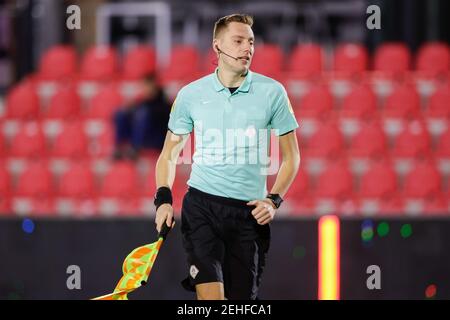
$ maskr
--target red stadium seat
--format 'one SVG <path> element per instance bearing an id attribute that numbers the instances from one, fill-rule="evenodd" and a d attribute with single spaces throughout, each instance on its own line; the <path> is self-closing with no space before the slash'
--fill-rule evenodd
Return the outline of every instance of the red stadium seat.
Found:
<path id="1" fill-rule="evenodd" d="M 116 74 L 118 67 L 118 58 L 116 50 L 114 48 L 106 46 L 95 46 L 88 49 L 84 55 L 82 60 L 81 69 L 81 78 L 85 80 L 101 81 L 110 80 Z"/>
<path id="2" fill-rule="evenodd" d="M 112 116 L 117 109 L 122 106 L 124 102 L 123 98 L 118 89 L 116 85 L 111 85 L 102 88 L 92 99 L 89 107 L 86 113 L 86 117 L 89 119 L 112 120 Z"/>
<path id="3" fill-rule="evenodd" d="M 63 197 L 80 198 L 87 198 L 95 196 L 94 179 L 92 172 L 89 168 L 84 165 L 72 165 L 67 171 L 63 173 L 60 179 L 59 188 L 59 195 Z"/>
<path id="4" fill-rule="evenodd" d="M 435 77 L 444 74 L 448 73 L 450 66 L 450 52 L 449 47 L 446 43 L 434 42 L 423 44 L 417 55 L 416 66 L 416 70 L 422 73 L 427 76 Z"/>
<path id="5" fill-rule="evenodd" d="M 308 174 L 305 170 L 301 169 L 290 187 L 285 197 L 286 205 L 288 206 L 287 210 L 288 210 L 290 214 L 297 215 L 302 215 L 309 214 L 313 213 L 314 209 L 314 199 L 313 195 L 310 191 L 310 186 Z"/>
<path id="6" fill-rule="evenodd" d="M 110 156 L 113 152 L 114 146 L 114 134 L 113 129 L 111 123 L 104 121 L 100 126 L 100 132 L 94 136 L 91 137 L 89 141 L 89 155 L 93 157 L 97 157 L 101 158 Z"/>
<path id="7" fill-rule="evenodd" d="M 252 70 L 256 72 L 260 73 L 266 76 L 274 78 L 279 78 L 280 74 L 283 67 L 283 63 L 284 59 L 282 50 L 278 45 L 272 44 L 265 44 L 259 46 L 255 49 L 255 53 L 252 60 Z"/>
<path id="8" fill-rule="evenodd" d="M 407 118 L 416 117 L 420 114 L 420 98 L 414 86 L 407 85 L 403 85 L 394 89 L 393 93 L 387 98 L 383 112 L 383 115 L 387 118 L 399 118 L 403 119 Z"/>
<path id="9" fill-rule="evenodd" d="M 327 87 L 323 86 L 314 86 L 302 99 L 300 107 L 294 107 L 300 118 L 326 118 L 333 109 L 333 98 Z"/>
<path id="10" fill-rule="evenodd" d="M 302 77 L 309 77 L 318 75 L 322 72 L 324 63 L 323 60 L 324 54 L 322 49 L 320 45 L 314 44 L 301 44 L 294 47 L 288 59 L 288 71 L 295 75 Z"/>
<path id="11" fill-rule="evenodd" d="M 361 181 L 361 185 L 359 195 L 360 197 L 381 199 L 382 198 L 389 198 L 397 192 L 397 177 L 395 171 L 387 164 L 383 162 L 379 162 L 381 163 L 376 163 L 370 167 L 368 171 L 362 176 Z"/>
<path id="12" fill-rule="evenodd" d="M 63 88 L 57 91 L 50 101 L 48 109 L 45 113 L 45 117 L 48 119 L 68 120 L 76 118 L 80 114 L 81 102 L 76 90 L 72 87 L 66 87 L 68 88 Z"/>
<path id="13" fill-rule="evenodd" d="M 77 70 L 77 55 L 74 47 L 66 45 L 58 45 L 51 48 L 43 54 L 40 60 L 39 69 L 39 77 L 43 80 L 60 80 L 71 76 L 75 74 Z"/>
<path id="14" fill-rule="evenodd" d="M 123 75 L 125 79 L 129 79 L 133 80 L 142 78 L 146 75 L 154 73 L 156 70 L 156 54 L 154 48 L 150 46 L 145 46 L 141 45 L 133 48 L 125 55 L 124 60 L 123 71 Z"/>
<path id="15" fill-rule="evenodd" d="M 377 103 L 375 95 L 369 86 L 361 85 L 354 88 L 344 99 L 341 111 L 341 118 L 356 118 L 362 120 L 367 120 L 374 117 L 374 116 L 377 111 Z"/>
<path id="16" fill-rule="evenodd" d="M 344 199 L 351 196 L 353 187 L 352 179 L 352 175 L 349 169 L 340 163 L 334 163 L 329 165 L 325 170 L 319 177 L 317 187 L 315 191 L 315 195 L 319 198 Z"/>
<path id="17" fill-rule="evenodd" d="M 138 181 L 137 176 L 135 165 L 131 163 L 115 163 L 106 174 L 103 180 L 101 188 L 101 197 L 131 197 L 136 196 Z"/>
<path id="18" fill-rule="evenodd" d="M 409 70 L 411 61 L 411 55 L 410 51 L 406 45 L 402 43 L 394 43 L 385 43 L 379 46 L 376 50 L 374 58 L 374 69 L 381 72 L 391 75 L 397 75 L 405 72 Z"/>
<path id="19" fill-rule="evenodd" d="M 436 155 L 440 158 L 445 158 L 450 159 L 450 129 L 447 129 L 439 138 L 436 150 Z"/>
<path id="20" fill-rule="evenodd" d="M 35 122 L 30 122 L 22 125 L 19 132 L 12 138 L 11 146 L 9 151 L 9 155 L 14 157 L 35 158 L 42 158 L 46 153 L 46 145 L 45 138 L 41 130 L 39 123 Z"/>
<path id="21" fill-rule="evenodd" d="M 32 197 L 40 198 L 38 197 L 47 197 L 53 193 L 53 186 L 52 177 L 50 172 L 45 164 L 39 162 L 37 163 L 33 163 L 28 166 L 23 173 L 19 176 L 17 186 L 13 193 L 17 196 Z"/>
<path id="22" fill-rule="evenodd" d="M 2 197 L 9 194 L 11 185 L 10 177 L 8 172 L 6 169 L 4 164 L 3 163 L 0 167 L 0 197 Z"/>
<path id="23" fill-rule="evenodd" d="M 405 178 L 404 195 L 405 197 L 414 198 L 422 198 L 433 197 L 441 192 L 441 179 L 440 175 L 438 171 L 432 164 L 426 163 L 418 163 Z"/>
<path id="24" fill-rule="evenodd" d="M 335 51 L 334 56 L 334 70 L 342 74 L 348 76 L 355 75 L 359 75 L 367 70 L 368 62 L 368 54 L 367 50 L 364 45 L 358 44 L 347 43 L 338 46 Z"/>
<path id="25" fill-rule="evenodd" d="M 366 158 L 371 158 L 382 157 L 386 153 L 387 149 L 387 141 L 383 130 L 381 126 L 377 123 L 373 123 L 371 124 L 367 124 L 361 127 L 361 130 L 352 138 L 350 147 L 349 152 L 350 157 L 359 158 L 359 157 Z"/>
<path id="26" fill-rule="evenodd" d="M 441 117 L 446 119 L 450 118 L 450 87 L 448 84 L 447 86 L 443 86 L 436 90 L 430 98 L 427 109 L 427 115 L 431 117 Z"/>
<path id="27" fill-rule="evenodd" d="M 394 157 L 407 158 L 420 158 L 418 157 L 426 158 L 430 153 L 430 138 L 427 130 L 425 125 L 419 121 L 411 121 L 405 130 L 398 135 L 395 142 L 393 153 Z"/>
<path id="28" fill-rule="evenodd" d="M 0 124 L 0 158 L 3 158 L 6 154 L 7 145 L 3 131 L 2 132 L 3 127 L 1 121 Z"/>
<path id="29" fill-rule="evenodd" d="M 37 94 L 33 85 L 29 83 L 21 83 L 13 88 L 9 93 L 6 98 L 6 102 L 7 118 L 17 119 L 24 120 L 34 120 L 38 117 L 39 113 L 39 98 Z"/>
<path id="30" fill-rule="evenodd" d="M 176 46 L 172 48 L 169 65 L 167 69 L 163 73 L 161 76 L 161 81 L 163 85 L 167 85 L 171 81 L 184 81 L 193 80 L 198 70 L 200 57 L 198 51 L 194 46 Z"/>
<path id="31" fill-rule="evenodd" d="M 304 151 L 304 155 L 306 158 L 313 157 L 318 157 L 323 158 L 328 157 L 330 158 L 339 156 L 343 150 L 344 144 L 343 138 L 340 131 L 337 126 L 333 123 L 326 123 L 321 126 L 318 129 L 310 138 L 307 143 L 307 147 Z"/>
<path id="32" fill-rule="evenodd" d="M 50 152 L 50 155 L 54 157 L 73 158 L 79 158 L 85 156 L 87 151 L 87 140 L 84 131 L 84 124 L 77 122 L 67 122 L 63 124 L 62 131 L 55 138 L 55 140 Z"/>
<path id="33" fill-rule="evenodd" d="M 0 217 L 2 214 L 6 214 L 10 212 L 10 199 L 11 183 L 9 174 L 5 168 L 6 167 L 2 164 L 0 167 Z"/>

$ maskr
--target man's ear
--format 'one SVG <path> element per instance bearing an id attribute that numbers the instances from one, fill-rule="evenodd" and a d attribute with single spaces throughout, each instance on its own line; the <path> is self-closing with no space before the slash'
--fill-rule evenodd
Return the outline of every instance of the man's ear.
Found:
<path id="1" fill-rule="evenodd" d="M 213 49 L 217 55 L 218 54 L 219 54 L 220 51 L 219 46 L 219 41 L 217 39 L 213 39 Z"/>

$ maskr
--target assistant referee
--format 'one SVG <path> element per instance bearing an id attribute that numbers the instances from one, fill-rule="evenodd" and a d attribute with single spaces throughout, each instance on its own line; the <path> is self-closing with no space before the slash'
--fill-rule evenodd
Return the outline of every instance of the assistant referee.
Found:
<path id="1" fill-rule="evenodd" d="M 249 70 L 254 51 L 253 17 L 243 14 L 234 14 L 220 18 L 215 24 L 212 44 L 218 58 L 218 66 L 214 73 L 188 84 L 180 90 L 172 107 L 164 146 L 156 165 L 156 179 L 157 191 L 155 197 L 156 215 L 155 222 L 158 233 L 164 223 L 172 227 L 173 214 L 171 189 L 175 178 L 177 160 L 191 132 L 195 133 L 195 150 L 190 178 L 187 183 L 189 187 L 183 199 L 181 230 L 188 263 L 188 277 L 181 282 L 185 289 L 196 291 L 198 299 L 257 299 L 262 274 L 270 242 L 270 224 L 299 169 L 300 157 L 295 130 L 298 125 L 284 87 L 277 81 Z M 267 175 L 267 156 L 270 145 L 270 129 L 277 137 L 280 147 L 282 159 L 274 185 L 268 194 L 266 185 Z"/>

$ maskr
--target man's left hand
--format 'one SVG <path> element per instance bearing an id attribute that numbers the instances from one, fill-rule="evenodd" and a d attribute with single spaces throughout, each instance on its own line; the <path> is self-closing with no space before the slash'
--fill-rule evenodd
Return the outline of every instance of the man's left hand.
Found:
<path id="1" fill-rule="evenodd" d="M 264 225 L 272 221 L 277 210 L 275 206 L 271 200 L 269 199 L 263 199 L 261 200 L 253 200 L 248 202 L 247 205 L 252 206 L 256 206 L 256 208 L 252 210 L 252 214 L 257 221 L 259 225 Z"/>

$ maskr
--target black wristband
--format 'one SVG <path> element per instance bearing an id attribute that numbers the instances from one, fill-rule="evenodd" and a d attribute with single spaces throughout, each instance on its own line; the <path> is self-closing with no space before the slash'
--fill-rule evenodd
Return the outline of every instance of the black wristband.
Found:
<path id="1" fill-rule="evenodd" d="M 171 206 L 173 202 L 172 195 L 172 193 L 170 189 L 170 188 L 164 186 L 159 188 L 158 187 L 154 200 L 154 205 L 156 206 L 156 210 L 163 204 L 169 203 Z"/>

